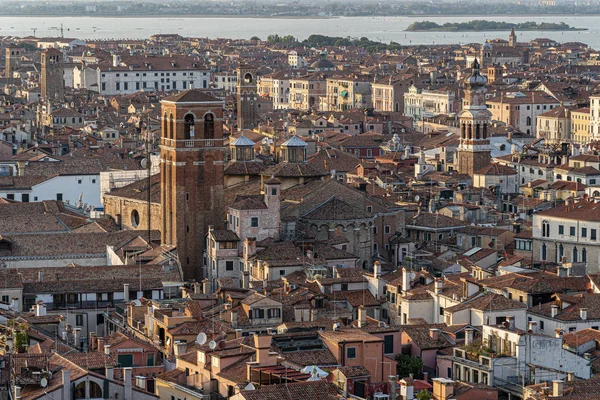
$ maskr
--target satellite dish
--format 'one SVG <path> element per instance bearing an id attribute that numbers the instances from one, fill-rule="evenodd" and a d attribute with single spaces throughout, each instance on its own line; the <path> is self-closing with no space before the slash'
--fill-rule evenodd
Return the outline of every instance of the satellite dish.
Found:
<path id="1" fill-rule="evenodd" d="M 42 378 L 40 381 L 40 386 L 43 388 L 47 387 L 48 383 L 47 379 L 46 378 Z"/>
<path id="2" fill-rule="evenodd" d="M 213 350 L 217 347 L 217 343 L 213 340 L 212 339 L 209 343 L 209 347 L 212 351 Z"/>
<path id="3" fill-rule="evenodd" d="M 220 349 L 222 350 L 225 349 L 226 345 L 226 342 L 224 341 L 222 341 L 218 343 L 219 350 Z"/>
<path id="4" fill-rule="evenodd" d="M 151 161 L 147 158 L 143 158 L 140 163 L 140 164 L 143 169 L 147 169 L 151 164 Z"/>
<path id="5" fill-rule="evenodd" d="M 416 203 L 417 202 L 420 200 L 420 196 L 418 195 L 416 195 L 414 199 Z"/>
<path id="6" fill-rule="evenodd" d="M 202 332 L 198 334 L 196 338 L 196 343 L 199 345 L 203 345 L 205 344 L 207 340 L 207 335 L 204 333 Z"/>

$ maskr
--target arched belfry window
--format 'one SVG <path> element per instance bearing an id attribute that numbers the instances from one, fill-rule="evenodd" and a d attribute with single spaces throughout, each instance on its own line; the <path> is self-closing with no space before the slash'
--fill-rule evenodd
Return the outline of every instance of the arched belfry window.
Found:
<path id="1" fill-rule="evenodd" d="M 204 118 L 204 138 L 207 139 L 214 139 L 214 115 L 211 113 L 207 113 Z"/>
<path id="2" fill-rule="evenodd" d="M 251 73 L 246 73 L 244 77 L 245 84 L 246 83 L 252 83 L 253 81 L 253 77 Z"/>
<path id="3" fill-rule="evenodd" d="M 193 139 L 195 135 L 194 116 L 191 114 L 186 114 L 184 118 L 184 137 L 186 140 L 189 139 Z"/>
<path id="4" fill-rule="evenodd" d="M 168 138 L 168 133 L 167 129 L 168 125 L 168 117 L 166 112 L 164 112 L 162 124 L 162 133 L 163 137 Z"/>
<path id="5" fill-rule="evenodd" d="M 173 115 L 173 113 L 170 114 L 169 123 L 169 128 L 168 137 L 172 139 L 175 139 L 175 119 Z"/>

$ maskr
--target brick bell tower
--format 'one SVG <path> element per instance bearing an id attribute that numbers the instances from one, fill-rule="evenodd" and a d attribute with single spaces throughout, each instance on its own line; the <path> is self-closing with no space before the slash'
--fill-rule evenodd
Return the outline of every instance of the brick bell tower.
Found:
<path id="1" fill-rule="evenodd" d="M 468 175 L 472 178 L 475 172 L 490 164 L 491 160 L 491 151 L 490 140 L 488 134 L 488 129 L 491 119 L 491 112 L 486 108 L 485 98 L 487 79 L 480 74 L 480 64 L 475 59 L 472 65 L 472 74 L 465 79 L 465 92 L 463 100 L 463 108 L 459 115 L 460 123 L 460 139 L 457 151 L 457 165 L 459 173 Z"/>
<path id="2" fill-rule="evenodd" d="M 223 229 L 225 219 L 223 194 L 224 182 L 223 166 L 224 152 L 222 120 L 223 116 L 223 102 L 200 90 L 193 89 L 162 99 L 161 176 L 161 192 L 162 218 L 161 239 L 162 243 L 175 245 L 185 279 L 201 279 L 205 276 L 203 259 L 205 247 L 205 239 L 209 224 L 218 229 Z"/>
<path id="3" fill-rule="evenodd" d="M 257 102 L 258 98 L 257 91 L 257 84 L 256 80 L 257 74 L 256 69 L 250 67 L 245 65 L 241 65 L 236 69 L 237 79 L 237 124 L 238 130 L 251 130 L 256 128 L 258 119 L 257 116 Z"/>

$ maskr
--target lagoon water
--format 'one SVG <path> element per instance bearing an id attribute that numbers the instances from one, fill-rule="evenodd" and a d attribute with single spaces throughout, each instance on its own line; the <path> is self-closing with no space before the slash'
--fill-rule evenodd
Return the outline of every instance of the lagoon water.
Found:
<path id="1" fill-rule="evenodd" d="M 587 44 L 596 49 L 600 49 L 600 16 L 470 16 L 466 17 L 454 16 L 425 16 L 423 17 L 344 17 L 324 19 L 302 18 L 203 17 L 146 17 L 142 18 L 128 17 L 119 18 L 103 17 L 0 17 L 0 36 L 28 36 L 33 34 L 32 28 L 37 28 L 36 37 L 59 36 L 61 23 L 65 29 L 64 36 L 89 40 L 93 39 L 146 38 L 155 33 L 177 33 L 183 36 L 196 37 L 248 38 L 255 36 L 265 39 L 269 34 L 292 35 L 299 39 L 304 39 L 312 34 L 347 37 L 363 37 L 384 42 L 394 41 L 406 45 L 422 45 L 460 43 L 481 43 L 488 39 L 508 37 L 508 31 L 474 32 L 404 32 L 412 22 L 427 20 L 442 24 L 448 22 L 465 22 L 476 19 L 484 19 L 493 21 L 520 22 L 532 21 L 541 22 L 564 22 L 573 27 L 589 29 L 585 31 L 527 31 L 517 32 L 519 41 L 527 41 L 534 38 L 545 37 L 561 42 L 579 41 Z"/>

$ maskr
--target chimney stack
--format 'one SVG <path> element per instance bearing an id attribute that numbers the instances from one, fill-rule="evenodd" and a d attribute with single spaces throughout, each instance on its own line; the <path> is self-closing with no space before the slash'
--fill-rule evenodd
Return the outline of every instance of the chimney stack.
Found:
<path id="1" fill-rule="evenodd" d="M 396 398 L 397 378 L 395 375 L 389 375 L 388 378 L 390 394 L 390 398 L 391 400 L 395 400 Z"/>
<path id="2" fill-rule="evenodd" d="M 105 370 L 105 375 L 106 379 L 111 380 L 115 379 L 114 378 L 114 368 L 112 367 L 106 367 Z"/>
<path id="3" fill-rule="evenodd" d="M 129 303 L 129 286 L 131 286 L 127 283 L 123 284 L 124 301 L 126 304 Z"/>
<path id="4" fill-rule="evenodd" d="M 473 342 L 474 338 L 474 329 L 470 328 L 466 328 L 468 329 L 465 329 L 465 345 L 468 346 Z"/>
<path id="5" fill-rule="evenodd" d="M 128 368 L 123 368 L 124 384 L 124 400 L 133 400 L 132 375 L 132 368 L 130 367 L 126 367 Z"/>
<path id="6" fill-rule="evenodd" d="M 71 393 L 71 384 L 70 371 L 67 367 L 62 369 L 62 373 L 63 387 L 62 385 L 63 399 L 61 400 L 72 400 Z"/>
<path id="7" fill-rule="evenodd" d="M 553 387 L 552 396 L 555 397 L 562 397 L 564 394 L 564 382 L 561 380 L 553 380 L 552 383 L 553 383 Z"/>
<path id="8" fill-rule="evenodd" d="M 580 316 L 581 320 L 587 320 L 587 308 L 580 308 Z"/>
<path id="9" fill-rule="evenodd" d="M 513 316 L 508 316 L 507 315 L 506 320 L 508 323 L 508 329 L 511 330 L 515 330 L 515 317 Z"/>
<path id="10" fill-rule="evenodd" d="M 364 306 L 362 304 L 358 309 L 358 327 L 361 328 L 366 327 L 366 319 L 367 315 L 366 314 L 366 310 Z"/>
<path id="11" fill-rule="evenodd" d="M 551 317 L 554 318 L 557 316 L 558 312 L 558 305 L 552 305 L 551 308 Z"/>
<path id="12" fill-rule="evenodd" d="M 237 328 L 238 324 L 238 312 L 232 310 L 231 313 L 231 325 L 233 328 Z"/>
<path id="13" fill-rule="evenodd" d="M 41 300 L 40 300 L 36 302 L 35 313 L 36 316 L 38 317 L 42 316 L 46 316 L 46 307 L 43 301 Z"/>
<path id="14" fill-rule="evenodd" d="M 381 277 L 381 265 L 379 261 L 375 261 L 374 264 L 374 277 L 377 278 Z"/>
<path id="15" fill-rule="evenodd" d="M 209 279 L 206 278 L 202 280 L 203 289 L 203 293 L 206 294 L 211 294 L 212 292 L 212 287 L 211 283 Z"/>
<path id="16" fill-rule="evenodd" d="M 96 341 L 97 343 L 96 350 L 99 352 L 103 352 L 105 348 L 105 338 L 103 337 L 97 337 Z"/>
<path id="17" fill-rule="evenodd" d="M 410 274 L 408 269 L 404 267 L 402 270 L 402 290 L 403 294 L 406 294 L 410 289 Z"/>
<path id="18" fill-rule="evenodd" d="M 438 338 L 439 340 L 440 330 L 436 328 L 430 328 L 429 331 L 429 335 L 432 340 L 436 340 L 437 342 Z"/>
<path id="19" fill-rule="evenodd" d="M 538 325 L 537 321 L 531 321 L 530 320 L 528 329 L 530 333 L 537 334 L 538 332 Z"/>
<path id="20" fill-rule="evenodd" d="M 180 356 L 186 352 L 187 346 L 186 342 L 181 341 L 177 341 L 176 343 L 175 341 L 174 352 L 175 357 L 179 357 Z"/>
<path id="21" fill-rule="evenodd" d="M 104 345 L 104 354 L 109 355 L 110 355 L 110 351 L 111 345 Z"/>
<path id="22" fill-rule="evenodd" d="M 435 279 L 434 288 L 434 293 L 437 295 L 441 294 L 441 293 L 443 289 L 443 282 L 442 278 L 437 278 Z"/>
<path id="23" fill-rule="evenodd" d="M 78 348 L 79 350 L 81 347 L 81 328 L 75 328 L 73 329 L 74 337 L 74 347 Z"/>

